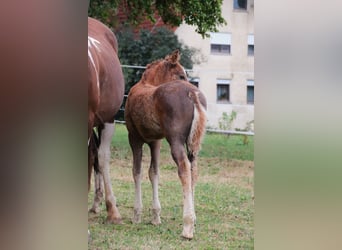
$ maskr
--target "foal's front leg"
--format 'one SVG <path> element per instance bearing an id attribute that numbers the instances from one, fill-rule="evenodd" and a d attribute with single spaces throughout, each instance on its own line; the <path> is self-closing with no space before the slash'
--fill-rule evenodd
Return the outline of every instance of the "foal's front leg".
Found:
<path id="1" fill-rule="evenodd" d="M 142 148 L 143 144 L 141 141 L 137 141 L 136 137 L 131 134 L 129 134 L 129 140 L 130 144 L 133 154 L 133 170 L 132 168 L 133 177 L 135 185 L 135 196 L 134 209 L 134 213 L 132 221 L 134 223 L 139 223 L 141 222 L 141 218 L 143 206 L 142 201 L 141 185 L 142 177 L 141 167 L 142 153 Z"/>
<path id="2" fill-rule="evenodd" d="M 152 185 L 153 192 L 152 211 L 152 224 L 156 225 L 161 224 L 160 214 L 161 210 L 161 206 L 160 204 L 158 191 L 159 181 L 159 159 L 161 143 L 161 140 L 160 140 L 150 143 L 149 145 L 151 153 L 151 162 L 149 170 L 149 178 Z"/>

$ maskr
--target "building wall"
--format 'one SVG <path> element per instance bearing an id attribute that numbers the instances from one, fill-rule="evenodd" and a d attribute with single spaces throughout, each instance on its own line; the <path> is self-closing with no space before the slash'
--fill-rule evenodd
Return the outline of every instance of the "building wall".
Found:
<path id="1" fill-rule="evenodd" d="M 248 46 L 247 39 L 249 34 L 254 34 L 254 1 L 247 0 L 247 10 L 234 10 L 233 5 L 233 0 L 223 0 L 222 13 L 228 25 L 218 27 L 219 32 L 227 33 L 231 33 L 231 55 L 221 54 L 212 54 L 210 48 L 210 38 L 202 39 L 201 35 L 197 34 L 194 27 L 184 24 L 177 28 L 175 32 L 178 36 L 180 41 L 189 46 L 200 50 L 203 61 L 199 64 L 194 66 L 193 71 L 188 75 L 199 78 L 199 89 L 206 95 L 208 104 L 208 126 L 218 128 L 218 122 L 224 111 L 229 115 L 233 110 L 238 114 L 232 125 L 232 129 L 246 129 L 247 123 L 254 120 L 254 104 L 247 104 L 247 80 L 254 80 L 254 56 L 247 56 L 247 50 Z M 230 103 L 217 103 L 217 79 L 226 79 L 230 80 Z"/>

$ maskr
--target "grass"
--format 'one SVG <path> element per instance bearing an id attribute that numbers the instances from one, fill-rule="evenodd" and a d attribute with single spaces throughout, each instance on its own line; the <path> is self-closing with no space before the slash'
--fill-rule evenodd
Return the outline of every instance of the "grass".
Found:
<path id="1" fill-rule="evenodd" d="M 254 165 L 253 161 L 254 157 L 253 150 L 254 142 L 252 137 L 248 137 L 248 144 L 244 144 L 244 136 L 227 136 L 216 134 L 207 134 L 203 142 L 198 164 L 199 168 L 199 179 L 196 187 L 195 204 L 197 220 L 195 234 L 193 240 L 189 241 L 181 238 L 182 224 L 182 189 L 177 173 L 177 168 L 170 155 L 168 144 L 164 140 L 161 151 L 160 182 L 159 192 L 162 209 L 161 219 L 163 224 L 156 226 L 150 224 L 152 195 L 152 189 L 148 180 L 147 171 L 150 160 L 149 156 L 148 147 L 144 148 L 143 166 L 144 174 L 144 180 L 142 185 L 144 210 L 141 224 L 131 224 L 131 218 L 133 214 L 134 188 L 131 171 L 132 157 L 127 138 L 127 131 L 124 125 L 116 125 L 116 132 L 112 144 L 112 165 L 111 170 L 113 190 L 116 196 L 119 209 L 124 221 L 124 225 L 112 225 L 104 224 L 106 213 L 103 203 L 101 213 L 96 215 L 89 214 L 88 224 L 92 239 L 89 244 L 89 249 L 254 249 L 254 201 L 253 188 L 254 182 L 253 173 Z M 88 195 L 88 205 L 90 208 L 93 198 L 93 190 Z"/>

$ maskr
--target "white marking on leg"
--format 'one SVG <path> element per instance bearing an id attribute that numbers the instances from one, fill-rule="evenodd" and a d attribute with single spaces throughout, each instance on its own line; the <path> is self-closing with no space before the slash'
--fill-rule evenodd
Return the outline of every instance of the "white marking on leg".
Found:
<path id="1" fill-rule="evenodd" d="M 159 193 L 158 189 L 159 179 L 158 172 L 156 175 L 155 171 L 151 168 L 150 167 L 149 176 L 152 185 L 153 193 L 153 198 L 152 205 L 153 213 L 152 224 L 156 225 L 161 223 L 160 216 L 161 207 L 159 199 Z"/>
<path id="2" fill-rule="evenodd" d="M 141 221 L 141 216 L 143 207 L 142 203 L 141 184 L 142 177 L 142 173 L 140 171 L 140 174 L 135 174 L 134 178 L 135 186 L 135 199 L 134 208 L 133 223 L 140 223 Z"/>
<path id="3" fill-rule="evenodd" d="M 106 202 L 108 217 L 107 219 L 111 220 L 113 222 L 119 222 L 117 220 L 121 220 L 121 216 L 116 206 L 116 200 L 112 189 L 109 172 L 110 152 L 110 145 L 112 140 L 112 136 L 114 132 L 114 123 L 105 123 L 103 129 L 101 133 L 101 143 L 98 152 L 98 156 L 100 172 L 102 173 L 104 182 Z"/>
<path id="4" fill-rule="evenodd" d="M 186 179 L 182 182 L 186 184 L 183 187 L 183 193 L 184 197 L 183 204 L 183 229 L 182 236 L 189 239 L 193 238 L 194 228 L 195 217 L 194 210 L 192 187 L 191 183 L 192 183 L 191 179 L 190 162 L 186 160 L 186 172 L 184 175 Z"/>
<path id="5" fill-rule="evenodd" d="M 103 178 L 101 174 L 102 173 L 97 173 L 95 172 L 94 176 L 95 182 L 94 180 L 95 191 L 93 205 L 91 209 L 90 210 L 91 212 L 98 213 L 100 212 L 100 205 L 102 201 L 103 197 L 103 189 L 104 191 L 103 184 Z"/>

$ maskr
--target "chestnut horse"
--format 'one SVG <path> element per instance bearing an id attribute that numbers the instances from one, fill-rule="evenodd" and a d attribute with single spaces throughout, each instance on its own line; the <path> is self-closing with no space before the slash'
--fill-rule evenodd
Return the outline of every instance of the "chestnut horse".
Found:
<path id="1" fill-rule="evenodd" d="M 166 139 L 171 148 L 172 157 L 178 167 L 178 173 L 183 189 L 183 229 L 182 236 L 189 239 L 193 238 L 195 221 L 194 196 L 195 185 L 197 178 L 197 157 L 205 130 L 206 118 L 206 99 L 199 89 L 186 81 L 186 74 L 179 62 L 180 56 L 178 50 L 162 59 L 148 65 L 140 81 L 131 88 L 125 106 L 125 116 L 126 124 L 129 134 L 129 141 L 133 154 L 133 176 L 135 184 L 135 198 L 133 223 L 141 222 L 142 206 L 141 187 L 142 175 L 141 171 L 142 147 L 145 142 L 149 145 L 151 156 L 149 175 L 153 190 L 153 196 L 152 209 L 153 213 L 152 224 L 161 224 L 160 216 L 161 208 L 158 193 L 159 171 L 159 157 L 162 137 Z"/>
<path id="2" fill-rule="evenodd" d="M 114 131 L 114 116 L 118 111 L 123 100 L 124 92 L 124 79 L 118 55 L 118 46 L 116 38 L 112 31 L 102 23 L 92 18 L 88 18 L 88 155 L 89 162 L 88 171 L 88 190 L 89 190 L 91 163 L 92 165 L 91 154 L 95 152 L 91 140 L 93 127 L 97 127 L 99 140 L 98 153 L 98 166 L 99 172 L 96 176 L 100 181 L 103 175 L 107 216 L 107 222 L 112 223 L 121 223 L 121 216 L 116 205 L 116 200 L 112 190 L 109 173 L 110 149 L 111 142 Z M 92 210 L 98 212 L 98 201 L 95 195 L 94 204 Z M 100 189 L 101 185 L 99 181 L 95 181 L 96 185 L 96 189 Z"/>

